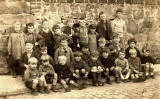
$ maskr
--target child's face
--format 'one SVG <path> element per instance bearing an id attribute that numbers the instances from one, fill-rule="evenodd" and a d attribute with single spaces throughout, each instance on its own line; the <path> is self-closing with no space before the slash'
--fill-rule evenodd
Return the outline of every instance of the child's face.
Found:
<path id="1" fill-rule="evenodd" d="M 133 58 L 137 57 L 137 53 L 135 52 L 136 53 L 131 53 L 131 57 Z"/>
<path id="2" fill-rule="evenodd" d="M 121 52 L 119 54 L 119 58 L 122 59 L 126 58 L 125 57 L 125 53 Z"/>
<path id="3" fill-rule="evenodd" d="M 15 32 L 19 32 L 21 28 L 20 24 L 15 24 L 14 27 Z"/>
<path id="4" fill-rule="evenodd" d="M 132 42 L 128 45 L 132 48 L 135 48 L 136 45 L 135 42 Z"/>
<path id="5" fill-rule="evenodd" d="M 37 66 L 37 62 L 31 62 L 33 63 L 29 63 L 30 68 L 32 69 L 36 69 Z"/>
<path id="6" fill-rule="evenodd" d="M 61 35 L 61 30 L 58 28 L 54 30 L 55 34 L 60 35 Z"/>
<path id="7" fill-rule="evenodd" d="M 33 44 L 29 43 L 26 43 L 26 50 L 27 52 L 31 52 L 33 49 Z"/>
<path id="8" fill-rule="evenodd" d="M 68 47 L 68 42 L 66 40 L 62 40 L 64 41 L 61 41 L 61 46 L 64 47 Z"/>
<path id="9" fill-rule="evenodd" d="M 116 18 L 122 18 L 122 12 L 117 12 L 116 16 L 118 17 Z"/>
<path id="10" fill-rule="evenodd" d="M 150 55 L 150 51 L 148 51 L 144 50 L 144 54 L 145 56 L 149 56 Z"/>
<path id="11" fill-rule="evenodd" d="M 105 47 L 105 43 L 106 45 L 105 41 L 103 42 L 99 42 L 99 47 Z"/>
<path id="12" fill-rule="evenodd" d="M 101 16 L 100 14 L 100 19 L 104 21 L 106 20 L 106 16 L 107 15 L 103 14 Z"/>
<path id="13" fill-rule="evenodd" d="M 80 23 L 80 26 L 85 27 L 86 25 L 85 21 L 82 20 L 78 23 Z"/>
<path id="14" fill-rule="evenodd" d="M 43 26 L 44 29 L 48 29 L 49 27 L 49 22 L 48 21 L 44 21 L 42 26 Z"/>
<path id="15" fill-rule="evenodd" d="M 28 33 L 34 33 L 34 27 L 32 26 L 28 26 Z"/>
<path id="16" fill-rule="evenodd" d="M 47 66 L 49 64 L 49 60 L 42 60 L 43 65 Z"/>
<path id="17" fill-rule="evenodd" d="M 66 59 L 60 59 L 58 60 L 60 65 L 65 65 L 66 63 Z"/>
<path id="18" fill-rule="evenodd" d="M 98 58 L 98 56 L 91 56 L 91 60 L 94 61 L 96 61 Z"/>
<path id="19" fill-rule="evenodd" d="M 109 54 L 110 53 L 104 52 L 102 54 L 103 58 L 108 58 Z"/>
<path id="20" fill-rule="evenodd" d="M 47 53 L 47 50 L 41 50 L 41 54 L 44 55 L 48 54 Z"/>
<path id="21" fill-rule="evenodd" d="M 84 47 L 82 48 L 82 52 L 84 52 L 84 53 L 89 51 L 89 49 Z"/>
<path id="22" fill-rule="evenodd" d="M 75 59 L 75 61 L 80 61 L 81 60 L 81 56 L 76 56 Z"/>
<path id="23" fill-rule="evenodd" d="M 74 23 L 73 20 L 69 20 L 67 24 L 69 27 L 72 27 Z"/>
<path id="24" fill-rule="evenodd" d="M 120 38 L 116 37 L 114 37 L 114 41 L 117 45 L 120 41 Z"/>

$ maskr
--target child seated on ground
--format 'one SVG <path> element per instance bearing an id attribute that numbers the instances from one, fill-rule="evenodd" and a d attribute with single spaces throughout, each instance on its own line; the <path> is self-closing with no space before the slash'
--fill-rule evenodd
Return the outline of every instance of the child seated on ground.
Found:
<path id="1" fill-rule="evenodd" d="M 114 64 L 115 66 L 114 62 L 111 61 L 110 54 L 110 50 L 109 52 L 108 48 L 103 48 L 103 50 L 101 50 L 102 55 L 101 56 L 99 59 L 101 60 L 101 62 L 105 68 L 104 73 L 105 78 L 106 76 L 106 82 L 107 84 L 111 84 L 110 77 L 110 73 L 114 74 L 113 73 L 113 70 L 111 70 L 111 66 L 113 69 Z"/>
<path id="2" fill-rule="evenodd" d="M 141 61 L 139 57 L 137 57 L 137 53 L 136 49 L 130 49 L 129 51 L 130 57 L 128 59 L 129 64 L 131 71 L 131 79 L 133 80 L 137 80 L 139 77 L 142 81 L 141 77 L 142 79 L 142 72 L 140 72 L 141 68 Z"/>
<path id="3" fill-rule="evenodd" d="M 58 82 L 60 82 L 65 90 L 66 92 L 70 92 L 71 90 L 68 85 L 69 84 L 73 85 L 74 86 L 79 88 L 79 85 L 71 78 L 73 78 L 73 74 L 71 70 L 71 65 L 70 67 L 68 63 L 67 65 L 67 60 L 66 56 L 58 56 L 58 63 L 55 67 L 56 72 L 58 75 Z"/>
<path id="4" fill-rule="evenodd" d="M 52 66 L 54 66 L 54 62 L 53 58 L 49 55 L 48 55 L 47 51 L 48 53 L 47 48 L 46 46 L 41 46 L 40 48 L 40 52 L 37 58 L 38 58 L 38 64 L 41 64 L 41 58 L 40 60 L 41 56 L 46 55 L 50 56 L 49 57 L 49 61 Z"/>
<path id="5" fill-rule="evenodd" d="M 30 59 L 29 57 L 28 63 L 28 67 L 25 71 L 24 76 L 24 80 L 26 87 L 27 87 L 32 90 L 32 94 L 35 95 L 37 95 L 38 87 L 39 84 L 39 87 L 43 87 L 44 85 L 45 80 L 44 79 L 40 79 L 39 76 L 39 72 L 37 68 L 37 62 L 38 62 L 36 58 L 35 57 L 31 57 Z"/>
<path id="6" fill-rule="evenodd" d="M 106 39 L 104 37 L 100 37 L 98 40 L 98 50 L 100 54 L 100 58 L 102 55 L 103 49 L 108 49 L 109 50 L 108 46 L 107 48 L 106 45 Z"/>
<path id="7" fill-rule="evenodd" d="M 144 47 L 143 46 L 142 51 L 143 54 L 141 58 L 142 70 L 145 74 L 147 78 L 149 77 L 154 78 L 154 67 L 155 61 L 151 55 L 150 54 L 150 49 L 146 47 Z"/>
<path id="8" fill-rule="evenodd" d="M 55 64 L 58 64 L 58 56 L 62 56 L 63 55 L 67 57 L 67 64 L 69 64 L 74 61 L 74 56 L 72 50 L 68 45 L 67 38 L 62 38 L 64 39 L 61 39 L 60 43 L 60 47 L 56 49 L 54 60 L 55 60 Z"/>
<path id="9" fill-rule="evenodd" d="M 45 79 L 46 83 L 46 87 L 47 86 L 45 90 L 43 86 L 40 90 L 40 92 L 44 93 L 44 90 L 46 93 L 50 93 L 49 89 L 47 85 L 49 83 L 53 84 L 52 85 L 52 90 L 53 92 L 57 92 L 56 88 L 57 80 L 58 78 L 56 73 L 53 67 L 50 63 L 49 60 L 50 60 L 50 56 L 48 55 L 42 55 L 41 57 L 41 61 L 42 63 L 39 67 L 39 72 L 41 77 Z"/>
<path id="10" fill-rule="evenodd" d="M 75 61 L 73 63 L 73 77 L 76 82 L 80 84 L 78 85 L 80 85 L 82 89 L 87 87 L 85 86 L 87 81 L 89 71 L 89 67 L 87 63 L 86 62 L 82 60 L 82 53 L 79 51 L 75 51 L 77 52 L 74 52 Z"/>
<path id="11" fill-rule="evenodd" d="M 20 59 L 19 64 L 21 67 L 22 75 L 24 75 L 24 72 L 27 67 L 28 69 L 28 62 L 29 58 L 34 57 L 36 57 L 37 56 L 35 52 L 33 50 L 33 44 L 28 42 L 26 42 L 26 48 L 25 46 L 26 52 L 23 53 Z"/>
<path id="12" fill-rule="evenodd" d="M 101 80 L 102 73 L 104 70 L 105 69 L 100 60 L 98 59 L 99 55 L 98 51 L 92 51 L 91 54 L 90 59 L 88 63 L 89 63 L 89 67 L 91 68 L 91 71 L 90 71 L 92 75 L 93 79 L 92 77 L 93 85 L 94 86 L 103 86 L 103 82 L 101 81 L 102 79 Z"/>
<path id="13" fill-rule="evenodd" d="M 128 44 L 129 46 L 125 51 L 126 58 L 127 60 L 130 56 L 129 51 L 131 49 L 136 49 L 137 53 L 137 58 L 138 56 L 141 60 L 141 54 L 139 50 L 136 46 L 137 42 L 135 39 L 136 38 L 132 38 L 128 40 Z"/>
<path id="14" fill-rule="evenodd" d="M 127 82 L 129 77 L 130 77 L 131 71 L 129 68 L 128 60 L 126 59 L 125 58 L 125 53 L 122 49 L 119 53 L 119 55 L 117 59 L 115 61 L 116 68 L 117 66 L 119 69 L 120 77 L 123 82 Z"/>

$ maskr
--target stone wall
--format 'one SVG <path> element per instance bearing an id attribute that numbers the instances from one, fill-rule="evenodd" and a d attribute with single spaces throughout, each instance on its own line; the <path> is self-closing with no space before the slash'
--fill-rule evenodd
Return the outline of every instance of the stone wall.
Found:
<path id="1" fill-rule="evenodd" d="M 107 20 L 114 18 L 114 14 L 115 12 L 118 8 L 122 8 L 124 11 L 124 19 L 126 20 L 128 32 L 134 34 L 134 35 L 138 42 L 138 44 L 137 44 L 140 49 L 147 43 L 151 48 L 153 54 L 157 59 L 160 55 L 160 42 L 159 38 L 160 34 L 159 29 L 160 31 L 160 15 L 159 17 L 160 9 L 159 4 L 160 4 L 159 0 L 125 0 L 125 4 L 123 0 L 44 0 L 45 2 L 44 3 L 40 2 L 42 0 L 37 0 L 38 2 L 36 3 L 31 1 L 35 1 L 33 0 L 25 0 L 28 1 L 22 0 L 2 0 L 0 3 L 0 15 L 0 51 L 3 56 L 2 58 L 6 57 L 8 36 L 5 36 L 9 33 L 8 28 L 17 20 L 18 20 L 24 24 L 33 21 L 33 13 L 37 8 L 36 13 L 38 13 L 43 5 L 49 5 L 53 22 L 57 22 L 57 19 L 59 22 L 61 17 L 68 18 L 68 17 L 73 18 L 80 18 L 82 17 L 88 19 L 86 20 L 91 20 L 98 21 L 98 13 L 102 11 L 104 11 L 105 12 L 107 16 Z M 4 65 L 0 65 L 0 73 L 1 71 L 1 67 L 5 66 L 6 62 L 5 63 L 4 60 L 0 62 Z M 48 3 L 48 2 L 52 2 L 53 3 Z"/>

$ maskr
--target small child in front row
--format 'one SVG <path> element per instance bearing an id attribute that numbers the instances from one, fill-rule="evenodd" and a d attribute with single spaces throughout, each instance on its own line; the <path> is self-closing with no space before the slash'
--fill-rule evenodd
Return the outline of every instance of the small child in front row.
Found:
<path id="1" fill-rule="evenodd" d="M 127 82 L 129 77 L 130 77 L 131 71 L 129 68 L 128 60 L 125 58 L 125 52 L 122 50 L 120 50 L 118 58 L 115 60 L 115 63 L 116 67 L 120 68 L 119 69 L 120 77 L 122 81 Z"/>
<path id="2" fill-rule="evenodd" d="M 69 84 L 73 85 L 74 86 L 79 88 L 79 85 L 71 78 L 73 78 L 73 74 L 71 70 L 71 65 L 70 67 L 68 63 L 67 65 L 67 57 L 62 55 L 63 56 L 58 56 L 58 63 L 55 68 L 56 72 L 58 75 L 58 80 L 62 85 L 66 92 L 70 92 L 71 90 L 68 85 Z"/>
<path id="3" fill-rule="evenodd" d="M 91 69 L 91 71 L 90 71 L 92 75 L 93 79 L 92 77 L 93 85 L 94 86 L 103 86 L 103 82 L 101 81 L 102 79 L 101 78 L 103 70 L 104 72 L 104 67 L 99 59 L 98 60 L 99 55 L 98 51 L 93 51 L 91 52 L 90 61 L 88 62 Z"/>
<path id="4" fill-rule="evenodd" d="M 56 73 L 53 67 L 50 63 L 49 60 L 50 60 L 50 56 L 48 55 L 42 55 L 41 58 L 42 63 L 39 67 L 39 72 L 41 77 L 39 78 L 43 77 L 41 78 L 44 78 L 46 82 L 46 87 L 41 87 L 40 91 L 41 91 L 43 94 L 45 90 L 46 93 L 50 93 L 49 89 L 47 84 L 50 83 L 52 83 L 52 90 L 53 92 L 57 92 L 56 88 L 57 80 L 58 78 Z"/>
<path id="5" fill-rule="evenodd" d="M 128 59 L 129 64 L 131 71 L 131 79 L 134 80 L 135 80 L 142 77 L 142 72 L 140 72 L 141 68 L 141 61 L 139 57 L 138 58 L 136 49 L 130 49 L 129 51 L 130 57 Z"/>
<path id="6" fill-rule="evenodd" d="M 82 89 L 87 87 L 85 86 L 87 81 L 89 71 L 89 67 L 87 63 L 83 60 L 82 59 L 82 53 L 79 51 L 75 51 L 77 52 L 74 52 L 75 61 L 73 63 L 73 68 L 74 72 L 73 70 L 74 74 L 73 72 L 73 78 L 75 78 L 75 80 L 78 84 L 79 82 L 79 84 L 81 88 Z M 82 80 L 81 81 L 81 82 L 78 81 Z"/>
<path id="7" fill-rule="evenodd" d="M 142 70 L 145 74 L 147 78 L 149 77 L 154 78 L 154 68 L 155 60 L 153 58 L 150 54 L 150 50 L 148 48 L 144 47 L 142 49 L 143 54 L 141 58 Z"/>
<path id="8" fill-rule="evenodd" d="M 35 57 L 31 57 L 30 59 L 29 57 L 28 63 L 28 67 L 25 71 L 24 76 L 24 80 L 26 87 L 27 87 L 32 90 L 32 94 L 35 95 L 37 95 L 38 87 L 38 85 L 41 87 L 45 86 L 44 85 L 45 80 L 44 79 L 40 79 L 39 76 L 39 72 L 37 68 L 37 65 L 38 61 Z"/>
<path id="9" fill-rule="evenodd" d="M 114 71 L 110 69 L 113 68 L 114 64 L 115 65 L 113 61 L 111 61 L 110 54 L 110 50 L 109 52 L 108 48 L 104 48 L 101 53 L 102 53 L 101 57 L 100 58 L 101 62 L 104 66 L 105 67 L 104 74 L 105 78 L 106 76 L 106 82 L 107 84 L 111 84 L 110 77 L 110 73 Z"/>

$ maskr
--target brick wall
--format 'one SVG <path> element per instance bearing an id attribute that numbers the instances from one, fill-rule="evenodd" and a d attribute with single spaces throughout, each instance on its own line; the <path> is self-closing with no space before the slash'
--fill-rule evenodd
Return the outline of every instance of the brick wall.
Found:
<path id="1" fill-rule="evenodd" d="M 106 12 L 107 18 L 108 20 L 113 18 L 115 16 L 113 16 L 115 12 L 118 8 L 122 8 L 124 11 L 124 18 L 127 22 L 128 32 L 134 34 L 134 35 L 138 42 L 138 47 L 140 48 L 148 42 L 151 48 L 152 52 L 155 57 L 159 57 L 160 55 L 160 48 L 159 46 L 160 42 L 159 38 L 160 34 L 159 29 L 160 31 L 160 18 L 159 14 L 160 10 L 159 4 L 160 4 L 159 0 L 125 0 L 125 4 L 124 5 L 124 0 L 43 0 L 46 2 L 42 4 L 40 1 L 42 0 L 36 0 L 38 1 L 37 5 L 34 1 L 33 3 L 34 0 L 9 0 L 9 3 L 4 2 L 5 0 L 0 1 L 0 5 L 4 5 L 0 7 L 0 34 L 4 35 L 8 34 L 8 30 L 6 28 L 10 27 L 15 21 L 15 20 L 19 20 L 24 24 L 28 22 L 33 21 L 33 17 L 30 13 L 34 12 L 34 9 L 40 9 L 41 5 L 45 4 L 50 5 L 50 10 L 52 13 L 53 22 L 55 22 L 62 17 L 62 16 L 67 18 L 68 17 L 76 18 L 83 17 L 89 20 L 93 20 L 98 21 L 98 13 L 102 11 Z M 0 50 L 4 57 L 6 52 L 7 36 L 0 36 Z M 4 59 L 1 63 L 5 64 Z M 1 64 L 0 67 L 2 67 Z M 23 2 L 26 1 L 28 2 Z M 50 2 L 52 3 L 47 3 Z"/>

